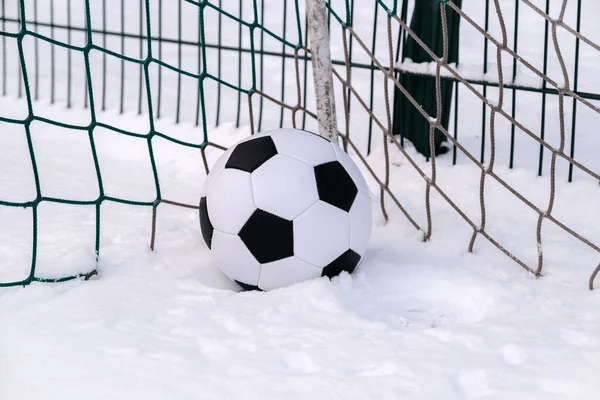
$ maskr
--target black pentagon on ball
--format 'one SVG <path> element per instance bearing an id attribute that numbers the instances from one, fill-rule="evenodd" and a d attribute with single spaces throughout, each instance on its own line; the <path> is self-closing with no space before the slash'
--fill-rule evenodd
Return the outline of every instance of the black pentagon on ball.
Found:
<path id="1" fill-rule="evenodd" d="M 319 198 L 323 201 L 348 212 L 350 209 L 358 192 L 358 188 L 344 167 L 337 161 L 332 161 L 316 166 L 314 169 Z"/>
<path id="2" fill-rule="evenodd" d="M 200 223 L 202 234 L 204 240 L 209 249 L 211 249 L 211 246 L 214 228 L 213 227 L 208 214 L 207 206 L 206 197 L 202 197 L 200 201 L 199 209 L 199 213 Z"/>
<path id="3" fill-rule="evenodd" d="M 355 252 L 353 250 L 349 249 L 325 267 L 323 268 L 322 275 L 331 278 L 338 275 L 342 272 L 345 271 L 349 273 L 352 273 L 358 264 L 361 258 L 361 256 Z"/>
<path id="4" fill-rule="evenodd" d="M 259 286 L 247 284 L 239 281 L 238 280 L 234 280 L 236 284 L 238 284 L 243 290 L 248 291 L 261 291 L 263 290 L 258 287 Z"/>
<path id="5" fill-rule="evenodd" d="M 264 136 L 262 137 L 257 137 L 238 144 L 233 151 L 228 160 L 225 166 L 225 168 L 237 169 L 251 173 L 272 157 L 277 154 L 277 150 L 275 144 L 270 136 Z"/>
<path id="6" fill-rule="evenodd" d="M 248 249 L 260 264 L 276 261 L 293 255 L 293 222 L 259 209 L 256 209 L 253 213 L 238 234 Z"/>

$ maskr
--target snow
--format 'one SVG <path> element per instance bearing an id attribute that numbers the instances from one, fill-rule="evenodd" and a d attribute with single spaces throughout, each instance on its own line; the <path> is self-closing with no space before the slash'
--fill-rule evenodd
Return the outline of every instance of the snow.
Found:
<path id="1" fill-rule="evenodd" d="M 538 280 L 480 239 L 474 255 L 466 252 L 470 229 L 436 197 L 432 209 L 436 230 L 428 243 L 395 211 L 386 225 L 377 211 L 372 240 L 361 267 L 351 276 L 346 274 L 329 282 L 325 277 L 265 293 L 240 293 L 214 266 L 202 242 L 196 211 L 160 205 L 156 251 L 148 250 L 151 209 L 104 202 L 102 208 L 100 276 L 96 279 L 55 284 L 40 284 L 0 290 L 0 399 L 116 399 L 341 398 L 371 399 L 392 398 L 433 399 L 521 398 L 534 399 L 588 398 L 600 388 L 600 341 L 598 337 L 600 296 L 586 289 L 586 279 L 598 257 L 555 228 L 545 231 L 547 274 Z M 76 206 L 45 204 L 47 218 L 40 223 L 40 272 L 64 274 L 66 269 L 93 265 L 93 206 L 81 212 Z M 490 228 L 533 262 L 536 256 L 533 230 L 526 229 L 527 222 L 536 223 L 496 187 L 489 197 Z M 204 178 L 196 152 L 178 149 L 158 159 L 159 176 L 177 199 L 194 203 Z M 103 164 L 124 172 L 121 183 L 115 178 L 113 195 L 148 201 L 155 195 L 153 180 L 138 178 L 147 172 L 144 148 L 127 147 L 127 151 L 106 152 Z M 600 237 L 600 214 L 596 208 L 597 185 L 583 182 L 561 185 L 562 213 L 591 234 Z M 439 166 L 439 181 L 463 207 L 476 213 L 477 205 L 468 182 L 477 182 L 478 171 L 468 166 Z M 30 245 L 29 225 L 18 222 L 23 210 L 2 207 L 2 254 L 18 246 L 26 254 Z M 422 181 L 398 156 L 392 174 L 403 186 L 404 204 L 422 212 Z M 545 183 L 526 170 L 504 171 L 527 195 L 544 197 Z M 58 138 L 59 133 L 48 129 L 39 147 L 70 151 L 83 139 L 75 135 Z M 57 182 L 46 184 L 56 190 L 71 190 L 58 184 L 73 172 L 68 156 L 55 169 Z M 24 273 L 30 264 L 26 255 L 8 264 L 1 262 L 3 274 L 19 263 Z M 248 132 L 219 127 L 221 134 L 240 139 Z M 2 174 L 2 188 L 20 174 L 12 170 L 13 175 Z M 121 116 L 125 124 L 136 124 L 138 116 Z M 378 210 L 377 190 L 371 182 L 374 209 Z M 184 135 L 192 126 L 172 125 Z M 44 106 L 54 115 L 60 115 L 60 108 Z M 80 187 L 95 194 L 95 184 Z M 380 154 L 370 156 L 376 165 Z M 88 157 L 83 150 L 72 154 Z"/>
<path id="2" fill-rule="evenodd" d="M 374 230 L 365 258 L 355 273 L 332 279 L 316 279 L 266 293 L 242 292 L 216 268 L 202 240 L 196 210 L 162 204 L 158 207 L 156 249 L 150 252 L 151 208 L 104 201 L 101 206 L 100 259 L 95 264 L 95 207 L 42 202 L 39 207 L 38 275 L 49 278 L 99 268 L 99 277 L 56 284 L 35 284 L 25 287 L 0 288 L 0 399 L 18 400 L 49 399 L 394 399 L 588 399 L 600 392 L 600 295 L 587 289 L 587 280 L 599 261 L 598 253 L 547 220 L 542 223 L 543 277 L 535 278 L 479 236 L 472 254 L 467 251 L 473 228 L 433 189 L 431 200 L 432 237 L 428 243 L 386 198 L 391 221 L 385 222 L 379 208 L 379 187 L 367 176 L 374 208 Z M 100 193 L 87 132 L 70 130 L 38 121 L 31 124 L 32 142 L 39 168 L 41 195 L 93 201 Z M 151 170 L 146 139 L 97 128 L 94 133 L 106 196 L 145 203 L 154 201 L 157 189 Z M 485 189 L 486 231 L 517 256 L 535 267 L 537 260 L 537 214 L 488 176 Z M 205 175 L 198 150 L 157 137 L 152 139 L 162 198 L 196 205 Z M 598 206 L 598 183 L 579 174 L 573 183 L 566 183 L 565 168 L 558 170 L 553 216 L 597 245 L 600 241 L 600 210 Z M 0 200 L 22 202 L 36 198 L 35 185 L 23 126 L 0 122 Z M 25 278 L 31 265 L 32 210 L 0 206 L 0 283 Z M 507 127 L 498 123 L 498 158 L 494 171 L 543 211 L 548 208 L 551 183 L 547 174 L 537 177 L 536 144 L 525 140 L 516 147 L 522 154 L 516 169 L 506 168 Z M 451 167 L 450 157 L 436 159 L 437 184 L 476 225 L 481 224 L 479 188 L 481 171 L 466 159 Z M 391 151 L 392 190 L 423 229 L 427 227 L 424 180 L 398 151 Z M 158 132 L 195 144 L 202 143 L 202 131 L 194 123 L 194 90 L 184 92 L 182 123 L 174 124 L 174 80 L 165 73 L 164 118 L 155 121 Z M 141 135 L 148 132 L 148 117 L 137 115 L 137 75 L 132 67 L 128 74 L 125 114 L 118 114 L 118 92 L 109 84 L 108 111 L 97 113 L 98 120 Z M 64 85 L 58 85 L 57 104 L 49 105 L 45 80 L 39 101 L 33 104 L 36 115 L 86 126 L 91 114 L 81 107 L 84 91 L 80 83 L 73 92 L 75 107 L 66 110 Z M 597 114 L 580 114 L 577 125 L 590 128 L 578 132 L 578 157 L 597 174 Z M 249 135 L 247 124 L 236 130 L 234 106 L 224 108 L 219 127 L 208 121 L 210 136 L 226 147 Z M 0 116 L 24 119 L 27 103 L 15 97 L 16 85 L 12 80 L 9 95 L 0 98 Z M 461 118 L 459 139 L 476 148 L 479 117 Z M 382 144 L 377 142 L 368 160 L 380 177 L 385 169 Z M 538 111 L 524 106 L 517 119 L 539 123 Z M 430 177 L 431 166 L 408 145 L 407 152 Z M 265 129 L 279 123 L 279 113 L 265 113 Z M 208 147 L 209 163 L 214 163 L 222 151 Z M 272 92 L 278 93 L 282 77 L 272 76 Z M 369 83 L 356 74 L 353 81 L 358 89 Z M 462 91 L 465 107 L 479 104 Z M 352 129 L 360 133 L 362 120 L 358 113 Z M 372 6 L 359 10 L 368 21 Z M 237 105 L 234 92 L 223 98 Z M 192 65 L 196 58 L 188 55 L 183 61 Z M 269 10 L 281 13 L 279 1 Z M 117 65 L 109 78 L 119 78 Z M 549 111 L 558 109 L 549 97 Z M 276 33 L 281 21 L 272 21 Z"/>

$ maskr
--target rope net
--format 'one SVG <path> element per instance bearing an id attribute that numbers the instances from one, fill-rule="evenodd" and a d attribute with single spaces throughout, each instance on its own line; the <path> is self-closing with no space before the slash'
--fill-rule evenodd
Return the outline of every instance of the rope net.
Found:
<path id="1" fill-rule="evenodd" d="M 24 201 L 12 201 L 0 191 L 0 208 L 22 208 L 31 213 L 32 251 L 25 277 L 0 282 L 0 286 L 25 285 L 35 281 L 61 281 L 96 274 L 96 264 L 77 274 L 47 277 L 36 271 L 40 207 L 48 203 L 93 207 L 95 215 L 95 259 L 99 258 L 103 208 L 108 202 L 152 209 L 150 247 L 155 249 L 159 209 L 166 205 L 197 209 L 197 204 L 165 196 L 155 156 L 157 140 L 195 150 L 206 174 L 214 160 L 229 145 L 214 128 L 225 123 L 248 128 L 248 134 L 283 126 L 316 130 L 309 47 L 302 1 L 277 2 L 283 17 L 275 18 L 265 1 L 239 2 L 181 0 L 166 7 L 161 0 L 141 0 L 132 18 L 123 0 L 68 4 L 60 22 L 52 4 L 45 10 L 35 2 L 20 0 L 12 11 L 2 2 L 0 25 L 2 96 L 16 96 L 24 104 L 24 114 L 18 118 L 0 111 L 0 124 L 23 127 L 32 170 L 36 195 Z M 556 32 L 566 33 L 600 53 L 600 45 L 563 21 L 567 0 L 562 0 L 557 18 L 527 0 L 520 1 L 546 23 L 551 32 L 551 41 L 562 76 L 551 78 L 545 66 L 539 69 L 508 44 L 508 30 L 499 0 L 489 1 L 500 33 L 498 37 L 490 33 L 487 14 L 484 22 L 469 15 L 453 1 L 435 2 L 441 13 L 442 54 L 437 54 L 410 28 L 407 2 L 377 0 L 368 5 L 375 18 L 367 24 L 361 22 L 353 1 L 328 2 L 340 135 L 343 148 L 356 158 L 377 191 L 383 219 L 404 218 L 429 241 L 436 230 L 436 215 L 432 210 L 433 202 L 443 202 L 449 212 L 453 211 L 471 232 L 464 245 L 472 253 L 484 240 L 530 273 L 540 277 L 544 271 L 543 232 L 558 228 L 600 256 L 600 243 L 564 222 L 554 209 L 557 190 L 557 166 L 562 160 L 581 175 L 600 182 L 599 171 L 567 153 L 566 99 L 598 115 L 600 110 L 592 95 L 577 90 L 577 78 L 570 78 Z M 42 187 L 31 126 L 40 123 L 85 135 L 97 178 L 98 197 L 88 200 L 47 195 Z M 108 195 L 104 187 L 104 172 L 96 150 L 99 130 L 139 140 L 147 147 L 155 190 L 154 200 L 144 201 Z M 498 166 L 497 136 L 501 123 L 538 143 L 541 153 L 550 153 L 546 200 L 533 199 L 507 178 L 504 170 Z M 507 79 L 504 65 L 507 58 L 542 81 L 542 93 L 556 96 L 558 103 L 558 143 L 554 143 L 515 117 L 516 74 Z M 498 186 L 535 215 L 535 255 L 518 256 L 490 224 L 489 197 Z M 447 21 L 450 14 L 456 15 L 485 41 L 485 49 L 495 48 L 496 72 L 491 80 L 485 61 L 483 82 L 469 75 L 460 63 L 448 62 L 449 40 Z M 452 146 L 454 162 L 458 156 L 477 168 L 478 175 L 470 206 L 464 206 L 442 176 L 444 156 L 436 156 L 435 137 L 441 134 Z M 413 114 L 429 124 L 429 162 L 412 150 L 402 137 L 394 135 L 394 91 L 413 106 Z M 458 92 L 474 97 L 482 109 L 484 123 L 481 156 L 457 137 Z M 427 112 L 398 79 L 408 73 L 413 73 L 434 80 L 436 113 Z M 65 103 L 69 109 L 80 105 L 89 111 L 89 120 L 76 124 L 36 112 L 36 100 Z M 399 61 L 400 50 L 410 37 L 432 60 L 423 68 Z M 455 83 L 454 132 L 445 127 L 441 85 L 449 80 Z M 133 112 L 147 117 L 147 126 L 138 132 L 106 116 L 108 111 Z M 402 186 L 399 170 L 421 176 L 420 207 L 407 200 L 416 189 Z M 172 135 L 161 121 L 195 125 L 194 138 Z M 506 90 L 511 90 L 513 111 L 507 111 Z M 600 269 L 599 264 L 589 278 L 590 290 Z M 58 86 L 61 73 L 67 79 L 63 92 Z M 47 46 L 50 57 L 44 61 L 42 47 Z"/>
<path id="2" fill-rule="evenodd" d="M 473 230 L 466 248 L 473 253 L 478 238 L 482 238 L 527 271 L 538 277 L 544 273 L 544 255 L 543 234 L 545 225 L 551 223 L 596 253 L 600 253 L 600 242 L 591 240 L 561 220 L 553 211 L 557 194 L 557 165 L 561 159 L 596 182 L 600 181 L 600 173 L 576 160 L 571 153 L 567 154 L 567 125 L 565 107 L 566 98 L 572 98 L 573 109 L 579 104 L 596 114 L 600 114 L 600 107 L 577 92 L 577 71 L 572 84 L 557 35 L 560 28 L 576 38 L 577 49 L 580 41 L 588 45 L 600 55 L 600 45 L 580 33 L 564 21 L 567 0 L 560 2 L 558 15 L 555 19 L 548 14 L 548 8 L 544 11 L 528 0 L 523 0 L 521 4 L 529 8 L 550 25 L 552 45 L 562 74 L 559 78 L 551 78 L 546 72 L 539 69 L 508 45 L 507 27 L 499 0 L 488 2 L 492 4 L 501 36 L 495 37 L 452 1 L 440 1 L 441 31 L 443 42 L 443 53 L 437 54 L 431 50 L 398 13 L 397 2 L 390 8 L 381 1 L 377 2 L 387 15 L 386 31 L 388 43 L 387 56 L 376 57 L 373 50 L 363 41 L 350 22 L 337 16 L 342 26 L 346 65 L 349 65 L 349 42 L 353 40 L 371 60 L 384 80 L 385 114 L 379 118 L 367 103 L 367 98 L 352 85 L 352 69 L 333 72 L 344 88 L 344 104 L 346 119 L 350 116 L 349 104 L 352 97 L 358 102 L 381 132 L 385 158 L 383 173 L 378 175 L 363 156 L 350 134 L 351 125 L 347 120 L 344 142 L 362 161 L 380 187 L 381 210 L 386 217 L 389 203 L 398 208 L 410 223 L 423 234 L 423 241 L 431 240 L 435 222 L 431 210 L 432 199 L 437 194 Z M 521 134 L 526 135 L 550 153 L 547 202 L 544 204 L 527 197 L 506 179 L 496 166 L 498 154 L 496 146 L 497 132 L 496 126 L 502 118 Z M 559 139 L 557 144 L 553 144 L 515 118 L 514 111 L 506 111 L 506 86 L 515 83 L 515 72 L 510 80 L 504 76 L 503 58 L 511 58 L 515 64 L 530 71 L 543 81 L 543 87 L 552 86 L 558 98 L 558 121 Z M 447 21 L 450 13 L 459 15 L 463 24 L 469 24 L 485 39 L 486 53 L 488 44 L 495 47 L 496 65 L 495 85 L 497 89 L 495 98 L 486 97 L 485 85 L 483 92 L 477 89 L 470 78 L 461 74 L 456 64 L 448 62 L 449 44 Z M 496 183 L 509 192 L 512 197 L 535 213 L 537 219 L 534 230 L 536 246 L 537 262 L 529 262 L 508 249 L 489 229 L 490 212 L 488 208 L 490 187 Z M 476 97 L 489 115 L 486 129 L 489 141 L 489 154 L 486 160 L 480 159 L 447 130 L 442 123 L 442 81 L 449 76 L 456 82 L 456 93 L 465 89 Z M 405 32 L 433 60 L 421 75 L 430 75 L 435 81 L 436 114 L 427 113 L 423 108 L 398 80 L 398 71 L 407 65 L 403 63 L 397 68 L 391 68 L 398 55 L 394 50 L 394 38 L 398 30 Z M 462 209 L 438 176 L 438 159 L 434 146 L 437 131 L 452 143 L 454 151 L 461 154 L 480 171 L 478 189 L 478 218 L 473 209 Z M 400 139 L 393 135 L 390 86 L 397 89 L 413 106 L 413 112 L 421 115 L 429 124 L 430 164 L 425 169 L 404 146 Z M 391 176 L 390 157 L 391 152 L 401 152 L 403 160 L 421 176 L 424 182 L 425 221 L 421 222 L 400 202 L 401 192 L 393 189 L 395 176 Z M 600 264 L 591 272 L 588 288 L 593 289 L 594 281 L 600 270 Z M 581 14 L 581 2 L 577 11 Z M 489 22 L 486 15 L 485 26 Z"/>

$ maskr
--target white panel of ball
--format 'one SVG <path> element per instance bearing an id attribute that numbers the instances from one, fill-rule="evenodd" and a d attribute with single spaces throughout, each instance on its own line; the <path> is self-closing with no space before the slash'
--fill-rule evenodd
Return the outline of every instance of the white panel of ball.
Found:
<path id="1" fill-rule="evenodd" d="M 360 190 L 349 212 L 350 222 L 350 248 L 362 256 L 366 251 L 371 233 L 372 223 L 372 206 L 370 197 Z"/>
<path id="2" fill-rule="evenodd" d="M 318 194 L 315 182 L 313 168 L 307 164 L 303 162 L 285 155 L 277 154 L 252 173 L 252 182 L 254 199 L 256 207 L 289 220 L 293 219 L 307 209 L 318 200 Z"/>
<path id="3" fill-rule="evenodd" d="M 349 249 L 349 217 L 348 213 L 322 201 L 318 201 L 305 212 L 294 220 L 294 249 L 295 255 L 301 259 L 317 266 L 324 267 L 334 260 L 345 251 Z"/>
<path id="4" fill-rule="evenodd" d="M 292 256 L 284 259 L 268 263 L 262 265 L 258 285 L 263 290 L 269 290 L 289 285 L 310 279 L 320 277 L 322 273 L 322 268 L 319 268 L 296 257 Z"/>
<path id="5" fill-rule="evenodd" d="M 223 153 L 217 160 L 214 165 L 210 169 L 203 186 L 201 192 L 201 197 L 205 197 L 210 190 L 214 182 L 218 178 L 220 174 L 224 169 L 227 161 L 234 149 L 234 146 L 232 146 Z"/>
<path id="6" fill-rule="evenodd" d="M 236 235 L 225 234 L 215 229 L 213 236 L 211 250 L 214 259 L 218 260 L 221 271 L 230 279 L 256 286 L 259 280 L 261 265 L 254 257 L 240 238 Z"/>
<path id="7" fill-rule="evenodd" d="M 298 131 L 294 129 L 280 129 L 273 132 L 271 136 L 280 154 L 284 154 L 305 162 L 310 165 L 313 166 L 336 160 L 336 154 L 328 141 L 314 134 L 307 133 L 302 135 L 298 135 Z"/>
<path id="8" fill-rule="evenodd" d="M 237 234 L 256 208 L 254 204 L 251 177 L 250 173 L 234 169 L 224 169 L 214 182 L 207 197 L 207 208 L 211 210 L 210 217 L 214 228 L 222 232 L 232 234 Z"/>

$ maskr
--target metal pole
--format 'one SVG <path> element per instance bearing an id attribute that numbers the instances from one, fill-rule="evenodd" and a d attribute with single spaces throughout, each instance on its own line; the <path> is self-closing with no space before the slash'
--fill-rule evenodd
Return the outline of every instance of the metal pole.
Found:
<path id="1" fill-rule="evenodd" d="M 338 133 L 336 119 L 333 79 L 329 37 L 325 0 L 306 0 L 307 18 L 308 24 L 307 28 L 310 42 L 317 115 L 319 127 L 319 134 L 327 138 L 337 145 Z"/>

